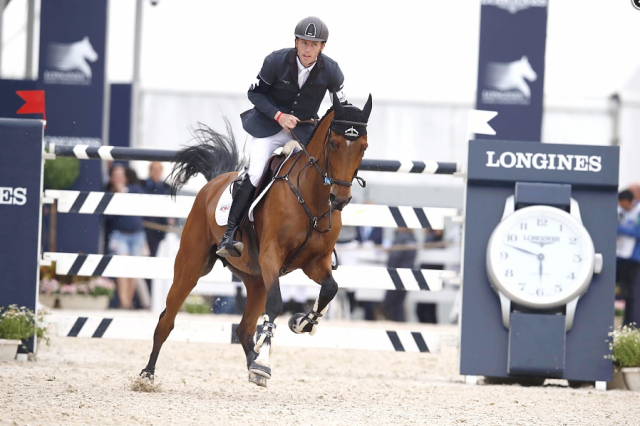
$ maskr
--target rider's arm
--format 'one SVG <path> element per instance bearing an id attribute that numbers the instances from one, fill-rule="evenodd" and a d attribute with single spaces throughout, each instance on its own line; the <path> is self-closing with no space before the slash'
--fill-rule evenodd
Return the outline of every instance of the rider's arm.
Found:
<path id="1" fill-rule="evenodd" d="M 269 99 L 266 95 L 271 88 L 271 85 L 276 82 L 275 64 L 272 64 L 272 58 L 270 54 L 265 59 L 261 70 L 257 77 L 257 82 L 251 86 L 248 92 L 248 99 L 256 108 L 264 114 L 274 119 L 277 113 L 279 112 L 277 107 L 271 103 Z"/>
<path id="2" fill-rule="evenodd" d="M 328 88 L 331 93 L 336 93 L 339 101 L 343 104 L 347 104 L 348 102 L 346 96 L 344 92 L 344 75 L 336 63 L 336 69 L 333 75 Z"/>

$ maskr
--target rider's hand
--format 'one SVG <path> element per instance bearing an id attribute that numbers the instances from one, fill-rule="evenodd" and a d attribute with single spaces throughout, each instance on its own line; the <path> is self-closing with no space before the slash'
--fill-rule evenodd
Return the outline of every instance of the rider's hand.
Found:
<path id="1" fill-rule="evenodd" d="M 292 115 L 278 112 L 274 118 L 285 130 L 289 131 L 295 128 L 300 119 Z"/>

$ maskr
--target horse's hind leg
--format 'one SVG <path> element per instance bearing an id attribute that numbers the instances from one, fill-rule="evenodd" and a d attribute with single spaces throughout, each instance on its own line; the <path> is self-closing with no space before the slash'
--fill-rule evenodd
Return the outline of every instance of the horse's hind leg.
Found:
<path id="1" fill-rule="evenodd" d="M 258 355 L 255 351 L 255 343 L 254 336 L 256 332 L 257 322 L 259 318 L 265 310 L 266 294 L 264 283 L 261 277 L 242 273 L 229 266 L 230 270 L 243 281 L 247 290 L 247 300 L 243 315 L 236 331 L 239 341 L 242 346 L 246 356 L 248 370 Z M 266 386 L 267 377 L 257 377 L 251 372 L 248 380 L 261 386 Z"/>
<path id="2" fill-rule="evenodd" d="M 319 295 L 310 311 L 306 313 L 296 313 L 291 316 L 288 324 L 290 329 L 295 333 L 299 334 L 307 332 L 313 336 L 317 330 L 318 322 L 323 315 L 327 312 L 329 303 L 336 296 L 338 289 L 338 285 L 332 276 L 331 259 L 327 258 L 311 264 L 302 269 L 306 275 L 313 280 L 320 283 L 321 287 Z"/>
<path id="3" fill-rule="evenodd" d="M 215 251 L 216 247 L 211 245 L 204 241 L 187 242 L 192 234 L 186 226 L 180 248 L 175 260 L 174 271 L 174 280 L 167 297 L 165 310 L 161 313 L 153 338 L 153 348 L 147 366 L 141 371 L 140 376 L 148 378 L 153 383 L 155 371 L 155 367 L 160 350 L 173 328 L 176 315 L 200 277 L 210 272 L 216 260 Z"/>

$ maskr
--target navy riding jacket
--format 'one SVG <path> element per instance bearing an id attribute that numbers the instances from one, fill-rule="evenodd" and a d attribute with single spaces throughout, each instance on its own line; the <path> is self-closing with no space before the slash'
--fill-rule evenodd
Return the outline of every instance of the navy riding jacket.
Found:
<path id="1" fill-rule="evenodd" d="M 258 138 L 272 136 L 283 129 L 274 118 L 278 111 L 293 115 L 302 120 L 313 118 L 318 118 L 317 113 L 327 90 L 331 92 L 339 92 L 343 88 L 344 77 L 337 63 L 327 56 L 320 53 L 316 63 L 302 89 L 298 85 L 298 72 L 295 48 L 287 48 L 272 52 L 266 57 L 259 74 L 257 84 L 251 86 L 248 92 L 248 98 L 256 107 L 241 114 L 244 129 L 251 135 Z M 308 142 L 314 126 L 310 124 L 299 124 L 294 130 L 295 135 L 303 142 Z"/>

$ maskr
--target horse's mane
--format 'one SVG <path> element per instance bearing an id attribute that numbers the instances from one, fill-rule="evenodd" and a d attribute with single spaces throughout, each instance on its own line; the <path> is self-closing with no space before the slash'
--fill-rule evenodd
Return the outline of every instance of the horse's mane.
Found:
<path id="1" fill-rule="evenodd" d="M 322 123 L 328 115 L 332 112 L 333 112 L 334 108 L 335 107 L 331 106 L 320 119 L 314 129 L 310 137 L 308 142 L 310 143 L 313 139 L 317 131 Z"/>

